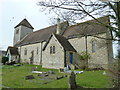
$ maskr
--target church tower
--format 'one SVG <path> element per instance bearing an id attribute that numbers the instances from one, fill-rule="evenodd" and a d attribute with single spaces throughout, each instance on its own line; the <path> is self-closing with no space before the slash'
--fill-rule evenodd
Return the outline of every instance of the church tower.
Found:
<path id="1" fill-rule="evenodd" d="M 23 19 L 19 24 L 14 27 L 15 29 L 14 34 L 14 38 L 13 45 L 14 45 L 22 39 L 28 34 L 34 31 L 32 30 L 34 29 L 31 25 L 27 20 L 28 19 Z"/>

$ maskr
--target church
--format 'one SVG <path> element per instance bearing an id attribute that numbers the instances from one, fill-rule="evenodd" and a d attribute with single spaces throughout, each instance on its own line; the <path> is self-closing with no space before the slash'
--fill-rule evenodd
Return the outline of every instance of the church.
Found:
<path id="1" fill-rule="evenodd" d="M 14 61 L 17 63 L 25 63 L 29 64 L 42 65 L 42 68 L 63 69 L 63 68 L 68 66 L 72 69 L 75 69 L 75 67 L 79 67 L 81 65 L 82 61 L 83 60 L 80 60 L 79 56 L 82 52 L 86 52 L 90 54 L 90 58 L 87 61 L 88 68 L 102 68 L 106 69 L 108 68 L 108 64 L 112 62 L 113 54 L 112 45 L 112 41 L 110 40 L 112 37 L 112 33 L 108 28 L 103 25 L 102 25 L 95 20 L 91 20 L 73 25 L 69 25 L 68 21 L 64 22 L 60 22 L 60 19 L 57 19 L 57 24 L 48 27 L 35 31 L 32 30 L 34 29 L 32 26 L 27 20 L 28 19 L 24 19 L 18 24 L 13 28 L 15 28 L 14 33 L 14 37 L 13 46 L 9 46 L 7 50 L 6 56 L 8 57 L 9 61 L 9 62 Z M 109 24 L 109 16 L 106 16 L 98 18 L 98 20 L 106 25 Z"/>

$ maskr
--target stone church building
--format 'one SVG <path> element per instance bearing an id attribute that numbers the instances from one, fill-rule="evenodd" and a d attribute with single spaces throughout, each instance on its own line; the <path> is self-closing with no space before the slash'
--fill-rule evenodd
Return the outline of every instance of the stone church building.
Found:
<path id="1" fill-rule="evenodd" d="M 67 22 L 60 22 L 60 20 L 58 19 L 56 24 L 33 32 L 33 28 L 34 29 L 30 23 L 25 19 L 15 26 L 14 37 L 14 43 L 13 47 L 8 47 L 6 56 L 9 58 L 9 62 L 14 61 L 21 63 L 25 63 L 38 65 L 42 65 L 43 68 L 52 68 L 56 69 L 63 68 L 67 66 L 71 67 L 70 68 L 74 67 L 79 66 L 81 62 L 79 58 L 79 54 L 82 52 L 86 52 L 90 54 L 90 57 L 87 62 L 89 68 L 99 68 L 103 67 L 103 68 L 107 69 L 108 65 L 112 60 L 112 55 L 113 57 L 112 50 L 112 41 L 108 39 L 112 39 L 110 30 L 103 25 L 102 25 L 94 20 L 87 21 L 82 23 L 79 23 L 75 25 L 69 25 L 69 23 Z M 106 15 L 105 17 L 101 17 L 97 19 L 105 24 L 109 24 L 109 19 Z"/>

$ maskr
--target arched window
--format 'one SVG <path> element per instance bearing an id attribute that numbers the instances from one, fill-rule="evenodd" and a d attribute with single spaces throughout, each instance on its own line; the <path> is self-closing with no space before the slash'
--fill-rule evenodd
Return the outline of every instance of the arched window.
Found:
<path id="1" fill-rule="evenodd" d="M 27 55 L 27 49 L 25 47 L 24 54 L 25 55 Z"/>
<path id="2" fill-rule="evenodd" d="M 50 46 L 50 54 L 52 54 L 52 46 Z"/>
<path id="3" fill-rule="evenodd" d="M 55 46 L 53 46 L 53 55 L 55 52 Z"/>
<path id="4" fill-rule="evenodd" d="M 92 43 L 92 52 L 93 54 L 96 50 L 95 46 L 95 42 L 93 40 Z"/>
<path id="5" fill-rule="evenodd" d="M 39 52 L 39 48 L 37 46 L 37 55 Z"/>
<path id="6" fill-rule="evenodd" d="M 19 29 L 17 29 L 16 32 L 17 35 L 19 33 Z"/>

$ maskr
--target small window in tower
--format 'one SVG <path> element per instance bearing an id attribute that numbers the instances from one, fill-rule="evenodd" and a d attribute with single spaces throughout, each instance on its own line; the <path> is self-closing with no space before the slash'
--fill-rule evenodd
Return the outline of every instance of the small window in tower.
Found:
<path id="1" fill-rule="evenodd" d="M 17 29 L 16 32 L 17 35 L 19 33 L 19 29 Z"/>

